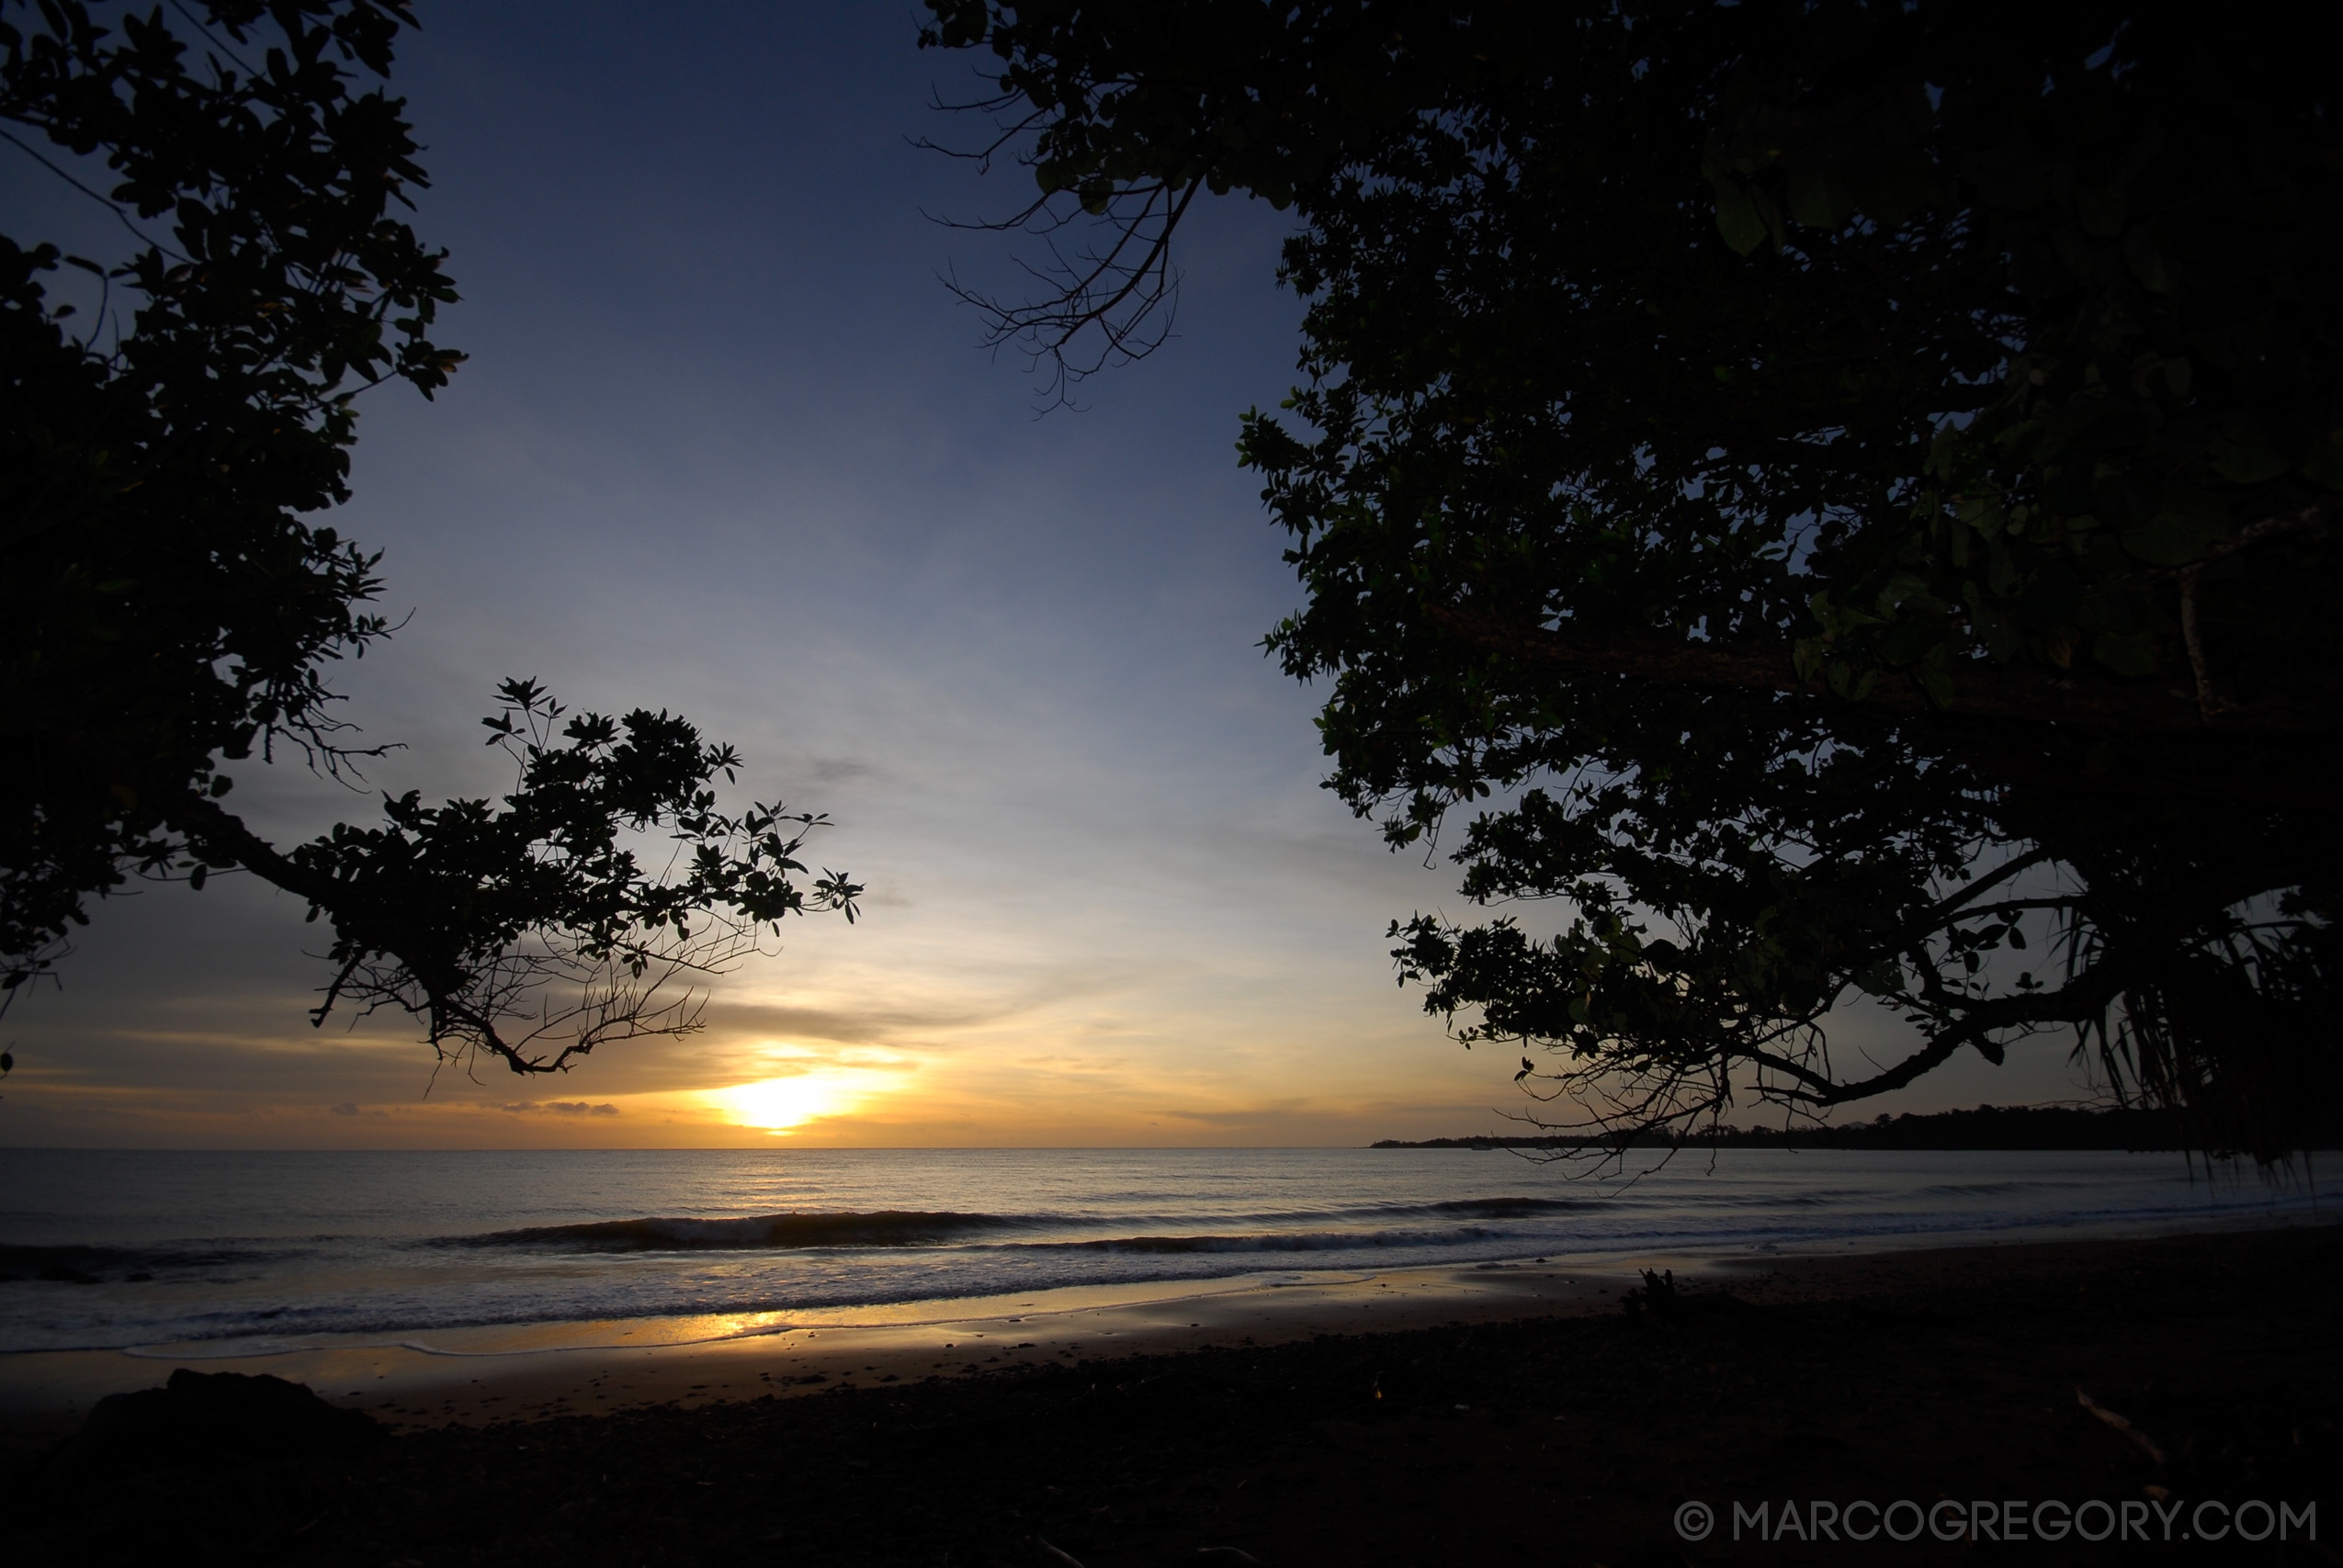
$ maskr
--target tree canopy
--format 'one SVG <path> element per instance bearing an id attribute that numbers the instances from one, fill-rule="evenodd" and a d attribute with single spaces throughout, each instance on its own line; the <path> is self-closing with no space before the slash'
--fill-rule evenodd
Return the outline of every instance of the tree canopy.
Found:
<path id="1" fill-rule="evenodd" d="M 2332 89 L 2285 8 L 1871 3 L 1472 5 L 1427 0 L 1216 1 L 1175 8 L 932 0 L 928 44 L 989 51 L 998 118 L 1061 220 L 1086 211 L 1105 226 L 1104 263 L 996 319 L 1078 372 L 1152 341 L 1137 315 L 1169 303 L 1169 232 L 1196 191 L 1249 191 L 1295 213 L 1282 276 L 1307 301 L 1297 389 L 1279 412 L 1247 414 L 1241 441 L 1307 596 L 1267 644 L 1294 676 L 1330 682 L 1320 725 L 1339 795 L 1398 846 L 1442 840 L 1491 919 L 1395 922 L 1396 960 L 1465 1040 L 1518 1043 L 1532 1089 L 1575 1098 L 1626 1136 L 1713 1122 L 1741 1099 L 1813 1113 L 1907 1086 L 1965 1049 L 1996 1062 L 2029 1035 L 2061 1034 L 2125 1092 L 2181 1112 L 2199 1145 L 2278 1158 L 2343 1131 L 2335 995 L 2343 848 L 2332 795 L 2343 681 L 2332 525 L 2343 469 L 2343 159 Z M 1905 1047 L 1877 1061 L 1831 1038 L 1863 1001 L 1900 1018 Z"/>
<path id="2" fill-rule="evenodd" d="M 9 763 L 0 784 L 0 998 L 51 971 L 91 903 L 134 877 L 186 879 L 239 867 L 299 896 L 332 925 L 334 973 L 316 1019 L 341 1002 L 413 1012 L 442 1052 L 481 1049 L 518 1071 L 551 1071 L 612 1037 L 691 1027 L 696 1010 L 673 983 L 736 957 L 784 916 L 821 908 L 853 914 L 855 884 L 794 858 L 819 817 L 766 806 L 719 813 L 711 784 L 741 760 L 668 713 L 568 716 L 536 682 L 506 682 L 490 739 L 512 751 L 517 780 L 504 802 L 389 800 L 383 821 L 280 851 L 225 807 L 233 765 L 287 750 L 337 773 L 363 755 L 334 711 L 327 670 L 386 637 L 375 555 L 317 519 L 345 500 L 359 391 L 399 380 L 430 397 L 463 358 L 432 340 L 437 308 L 456 299 L 442 262 L 399 215 L 424 179 L 402 102 L 383 90 L 399 29 L 414 26 L 410 0 L 215 0 L 165 8 L 0 0 L 0 136 L 135 237 L 128 260 L 96 262 L 26 237 L 0 237 L 0 523 L 10 581 L 0 652 Z M 88 274 L 99 308 L 83 316 L 51 290 L 61 265 Z M 639 863 L 661 840 L 681 870 L 653 874 Z"/>

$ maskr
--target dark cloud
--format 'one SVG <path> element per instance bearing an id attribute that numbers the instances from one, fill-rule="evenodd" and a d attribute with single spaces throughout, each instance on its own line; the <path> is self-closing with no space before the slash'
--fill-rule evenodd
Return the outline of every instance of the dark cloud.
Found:
<path id="1" fill-rule="evenodd" d="M 744 1004 L 727 1001 L 709 1008 L 710 1031 L 730 1037 L 769 1035 L 783 1039 L 824 1041 L 853 1044 L 893 1043 L 925 1034 L 946 1033 L 1005 1021 L 1029 1010 L 1026 1004 L 1010 1004 L 982 1009 L 833 1009 L 777 1004 Z"/>
<path id="2" fill-rule="evenodd" d="M 877 776 L 878 770 L 866 761 L 849 759 L 816 759 L 811 765 L 811 774 L 818 784 L 830 785 Z"/>
<path id="3" fill-rule="evenodd" d="M 616 1104 L 606 1103 L 593 1104 L 585 1101 L 522 1101 L 498 1105 L 495 1109 L 508 1113 L 522 1114 L 546 1113 L 566 1117 L 587 1116 L 617 1116 L 621 1113 Z"/>

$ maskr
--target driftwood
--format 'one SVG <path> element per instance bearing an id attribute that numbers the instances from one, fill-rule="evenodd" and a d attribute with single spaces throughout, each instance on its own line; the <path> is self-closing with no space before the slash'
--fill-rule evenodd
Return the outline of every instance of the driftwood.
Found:
<path id="1" fill-rule="evenodd" d="M 1232 1565 L 1236 1568 L 1262 1568 L 1259 1560 L 1242 1550 L 1228 1546 L 1212 1546 L 1196 1549 L 1192 1557 L 1200 1562 Z M 1031 1538 L 1036 1555 L 1058 1568 L 1083 1568 L 1083 1564 L 1070 1554 L 1036 1534 Z"/>
<path id="2" fill-rule="evenodd" d="M 2160 1469 L 2166 1464 L 2166 1454 L 2159 1445 L 2123 1416 L 2100 1404 L 2077 1385 L 2075 1395 L 2082 1408 L 2126 1438 L 2140 1450 Z"/>
<path id="3" fill-rule="evenodd" d="M 1681 1325 L 1717 1321 L 1746 1325 L 1749 1319 L 1760 1315 L 1764 1310 L 1724 1290 L 1693 1291 L 1678 1287 L 1671 1269 L 1662 1272 L 1647 1269 L 1640 1271 L 1644 1284 L 1627 1291 L 1620 1304 L 1628 1322 L 1642 1326 Z"/>
<path id="4" fill-rule="evenodd" d="M 1641 1270 L 1642 1286 L 1629 1290 L 1622 1300 L 1622 1310 L 1630 1321 L 1641 1323 L 1647 1313 L 1653 1320 L 1666 1320 L 1673 1315 L 1679 1301 L 1671 1268 L 1664 1274 L 1647 1269 Z"/>

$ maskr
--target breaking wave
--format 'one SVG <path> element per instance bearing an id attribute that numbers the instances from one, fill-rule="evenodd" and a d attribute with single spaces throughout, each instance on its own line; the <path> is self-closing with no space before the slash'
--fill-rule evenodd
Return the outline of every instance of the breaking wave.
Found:
<path id="1" fill-rule="evenodd" d="M 987 1232 L 1052 1224 L 1053 1215 L 1013 1216 L 968 1212 L 882 1211 L 793 1213 L 730 1218 L 657 1217 L 548 1225 L 438 1239 L 430 1245 L 446 1247 L 515 1247 L 593 1253 L 665 1252 L 933 1246 L 977 1241 Z M 1246 1235 L 1161 1235 L 1023 1245 L 1130 1252 L 1307 1251 L 1437 1242 L 1422 1234 L 1282 1229 Z M 1609 1206 L 1602 1201 L 1495 1197 L 1259 1216 L 1246 1222 L 1285 1225 L 1297 1221 L 1344 1224 L 1369 1218 L 1425 1218 L 1500 1221 Z M 1438 1240 L 1469 1240 L 1493 1235 L 1468 1225 Z"/>
<path id="2" fill-rule="evenodd" d="M 175 1274 L 274 1261 L 285 1252 L 200 1247 L 113 1247 L 96 1246 L 40 1246 L 0 1245 L 0 1283 L 30 1280 L 87 1284 L 122 1280 L 143 1280 L 158 1273 Z"/>
<path id="3" fill-rule="evenodd" d="M 723 1219 L 656 1217 L 530 1227 L 442 1240 L 441 1245 L 494 1247 L 529 1247 L 580 1252 L 657 1252 L 927 1246 L 947 1242 L 1017 1223 L 999 1215 L 951 1212 L 884 1211 L 869 1213 L 798 1213 Z"/>

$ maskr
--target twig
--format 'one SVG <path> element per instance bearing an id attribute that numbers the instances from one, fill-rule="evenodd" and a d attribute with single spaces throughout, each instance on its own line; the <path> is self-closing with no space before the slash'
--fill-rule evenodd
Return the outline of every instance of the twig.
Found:
<path id="1" fill-rule="evenodd" d="M 2099 1404 L 2077 1385 L 2076 1394 L 2080 1406 L 2136 1446 L 2160 1469 L 2166 1464 L 2166 1453 L 2155 1441 L 2123 1416 Z"/>
<path id="2" fill-rule="evenodd" d="M 149 236 L 123 212 L 119 204 L 86 185 L 30 145 L 6 130 L 0 130 L 0 138 L 16 146 L 47 169 L 85 195 L 109 209 L 125 229 L 150 247 L 184 264 L 188 263 L 190 258 Z"/>
<path id="3" fill-rule="evenodd" d="M 2202 570 L 2202 564 L 2188 569 L 2180 578 L 2180 620 L 2184 641 L 2193 674 L 2201 716 L 2208 725 L 2225 705 L 2214 694 L 2199 628 L 2197 592 Z"/>

